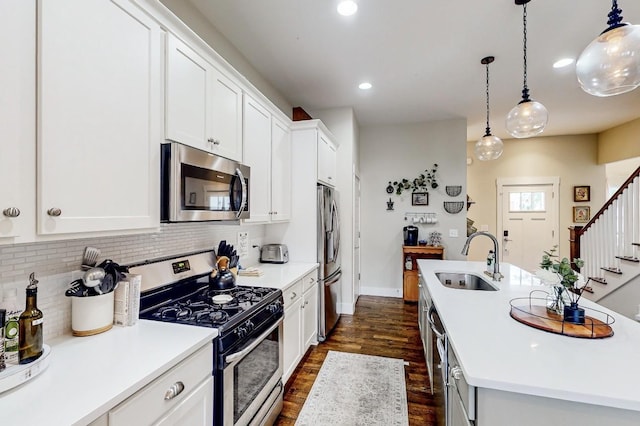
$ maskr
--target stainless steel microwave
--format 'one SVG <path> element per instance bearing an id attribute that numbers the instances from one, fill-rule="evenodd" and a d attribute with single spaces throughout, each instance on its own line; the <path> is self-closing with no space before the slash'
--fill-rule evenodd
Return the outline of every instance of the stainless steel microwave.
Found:
<path id="1" fill-rule="evenodd" d="M 166 222 L 219 221 L 245 219 L 250 217 L 249 198 L 249 190 L 250 168 L 235 161 L 205 151 L 173 142 L 161 145 L 161 221 Z"/>

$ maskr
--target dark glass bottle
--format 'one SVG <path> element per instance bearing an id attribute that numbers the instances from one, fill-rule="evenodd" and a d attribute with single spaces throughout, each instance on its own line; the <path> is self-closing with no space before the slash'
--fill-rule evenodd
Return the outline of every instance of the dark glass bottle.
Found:
<path id="1" fill-rule="evenodd" d="M 32 362 L 40 357 L 43 352 L 43 314 L 37 307 L 37 285 L 38 281 L 34 278 L 34 273 L 30 273 L 29 284 L 26 290 L 26 306 L 25 311 L 19 316 L 19 364 L 26 364 Z"/>

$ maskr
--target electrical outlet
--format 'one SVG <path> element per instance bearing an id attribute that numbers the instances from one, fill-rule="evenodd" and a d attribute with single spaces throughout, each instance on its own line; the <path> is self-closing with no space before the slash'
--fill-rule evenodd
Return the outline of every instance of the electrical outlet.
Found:
<path id="1" fill-rule="evenodd" d="M 456 229 L 449 229 L 449 237 L 453 238 L 457 238 L 459 236 L 458 234 L 458 230 Z"/>
<path id="2" fill-rule="evenodd" d="M 249 251 L 249 237 L 248 232 L 244 231 L 242 232 L 238 232 L 237 237 L 237 248 L 236 246 L 237 253 L 241 258 L 247 256 Z"/>

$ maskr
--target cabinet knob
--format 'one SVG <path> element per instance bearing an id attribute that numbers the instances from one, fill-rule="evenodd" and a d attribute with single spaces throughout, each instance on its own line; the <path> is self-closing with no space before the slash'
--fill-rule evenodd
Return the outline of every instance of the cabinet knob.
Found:
<path id="1" fill-rule="evenodd" d="M 3 210 L 3 214 L 7 217 L 17 217 L 20 215 L 20 211 L 18 208 L 14 207 L 10 207 Z"/>
<path id="2" fill-rule="evenodd" d="M 451 368 L 450 373 L 453 379 L 458 380 L 462 379 L 463 375 L 462 369 L 458 366 L 454 366 L 456 367 Z"/>
<path id="3" fill-rule="evenodd" d="M 214 141 L 214 139 L 212 138 L 208 138 L 207 141 L 209 143 L 213 143 Z"/>
<path id="4" fill-rule="evenodd" d="M 213 144 L 216 145 L 220 145 L 221 141 L 213 138 L 209 138 L 208 141 L 208 142 Z"/>
<path id="5" fill-rule="evenodd" d="M 56 217 L 60 216 L 62 212 L 61 213 L 61 209 L 57 208 L 51 208 L 47 210 L 47 213 L 49 216 Z"/>
<path id="6" fill-rule="evenodd" d="M 164 399 L 166 401 L 170 400 L 174 398 L 179 395 L 183 391 L 185 387 L 183 383 L 184 382 L 178 381 L 169 387 L 165 394 Z"/>

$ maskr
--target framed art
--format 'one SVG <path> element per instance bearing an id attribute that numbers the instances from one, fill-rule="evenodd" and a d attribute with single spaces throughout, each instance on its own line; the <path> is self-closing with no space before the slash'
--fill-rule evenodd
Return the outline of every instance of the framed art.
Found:
<path id="1" fill-rule="evenodd" d="M 585 223 L 589 222 L 590 218 L 590 207 L 588 206 L 574 206 L 573 209 L 573 222 L 578 223 Z"/>
<path id="2" fill-rule="evenodd" d="M 590 201 L 590 186 L 574 186 L 574 202 L 585 202 Z"/>
<path id="3" fill-rule="evenodd" d="M 416 206 L 420 206 L 422 205 L 424 206 L 428 205 L 428 193 L 426 192 L 413 192 L 412 195 L 412 205 Z"/>

